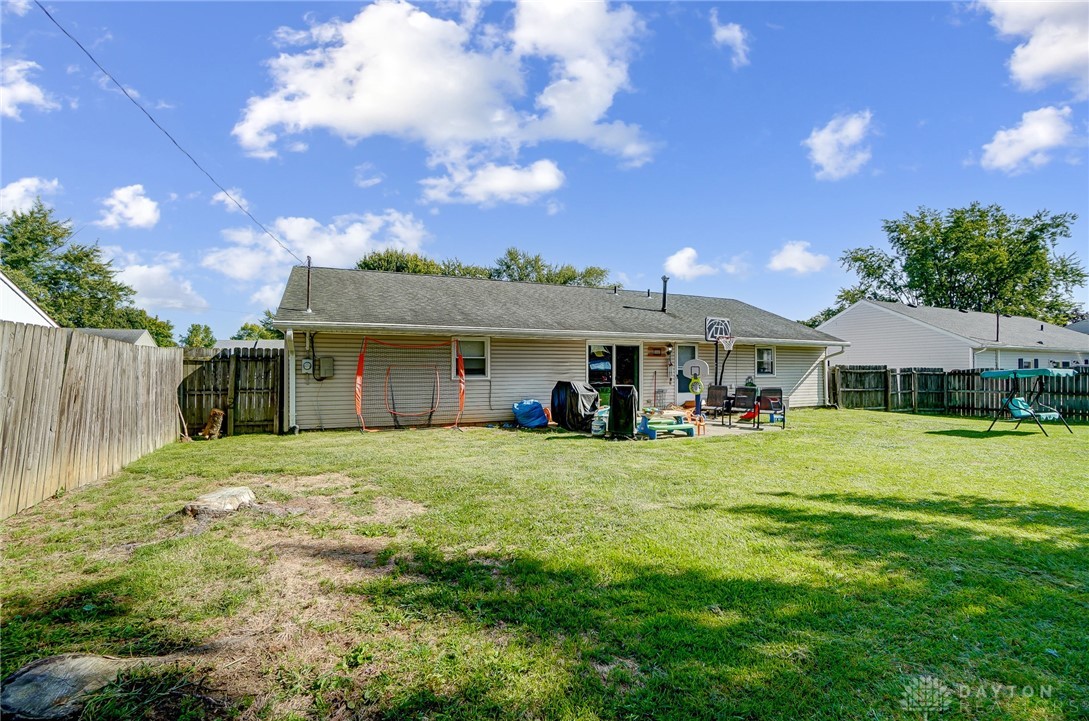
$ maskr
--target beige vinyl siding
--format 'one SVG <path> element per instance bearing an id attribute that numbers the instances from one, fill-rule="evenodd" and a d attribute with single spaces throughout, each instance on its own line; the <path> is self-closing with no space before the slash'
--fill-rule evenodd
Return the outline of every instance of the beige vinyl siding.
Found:
<path id="1" fill-rule="evenodd" d="M 463 424 L 513 420 L 512 404 L 522 399 L 534 398 L 549 406 L 553 387 L 558 380 L 586 380 L 586 340 L 574 340 L 490 338 L 490 379 L 467 377 Z M 296 422 L 301 430 L 352 428 L 359 426 L 355 411 L 354 382 L 362 335 L 325 332 L 314 334 L 315 356 L 334 358 L 334 376 L 320 382 L 302 372 L 301 363 L 308 354 L 304 332 L 295 332 Z M 776 376 L 757 379 L 758 386 L 783 386 L 794 407 L 823 404 L 822 349 L 777 347 L 776 352 Z M 675 376 L 669 373 L 667 356 L 650 356 L 648 349 L 656 345 L 649 343 L 643 346 L 639 402 L 644 406 L 653 402 L 655 370 L 659 388 L 667 389 L 666 402 L 675 402 Z M 726 364 L 724 382 L 732 387 L 744 383 L 747 376 L 754 375 L 754 349 L 750 346 L 738 346 Z M 433 343 L 447 340 L 450 336 L 371 336 L 379 339 L 400 343 Z M 713 365 L 715 347 L 711 344 L 699 344 L 698 357 Z"/>
<path id="2" fill-rule="evenodd" d="M 820 330 L 851 343 L 844 353 L 836 356 L 835 363 L 845 365 L 886 365 L 890 367 L 941 367 L 948 370 L 972 367 L 972 343 L 944 333 L 892 312 L 861 302 L 820 326 Z"/>
<path id="3" fill-rule="evenodd" d="M 513 420 L 512 404 L 522 399 L 535 398 L 546 406 L 550 404 L 552 388 L 558 380 L 585 380 L 585 342 L 580 340 L 544 340 L 492 338 L 490 342 L 490 379 L 467 377 L 465 404 L 461 422 L 470 423 Z M 315 335 L 316 357 L 334 357 L 335 376 L 319 382 L 301 370 L 301 362 L 308 354 L 304 333 L 298 331 L 295 335 L 296 363 L 296 422 L 301 430 L 348 428 L 359 426 L 355 411 L 354 383 L 359 351 L 363 340 L 363 335 L 322 332 Z M 446 340 L 451 336 L 371 336 L 379 339 L 400 343 L 433 343 Z M 454 382 L 443 377 L 442 382 Z"/>

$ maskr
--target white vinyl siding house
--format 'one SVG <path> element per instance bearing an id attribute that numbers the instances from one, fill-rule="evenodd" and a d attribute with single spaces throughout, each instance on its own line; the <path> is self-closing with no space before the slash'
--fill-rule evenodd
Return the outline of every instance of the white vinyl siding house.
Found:
<path id="1" fill-rule="evenodd" d="M 947 309 L 864 300 L 856 303 L 819 326 L 820 330 L 850 342 L 850 346 L 835 357 L 835 363 L 846 365 L 885 365 L 889 367 L 939 367 L 946 370 L 973 369 L 1018 368 L 1019 362 L 1037 363 L 1039 367 L 1061 367 L 1065 365 L 1080 365 L 1089 362 L 1089 336 L 1031 318 Z"/>
<path id="2" fill-rule="evenodd" d="M 0 320 L 57 328 L 58 324 L 5 275 L 0 271 Z"/>

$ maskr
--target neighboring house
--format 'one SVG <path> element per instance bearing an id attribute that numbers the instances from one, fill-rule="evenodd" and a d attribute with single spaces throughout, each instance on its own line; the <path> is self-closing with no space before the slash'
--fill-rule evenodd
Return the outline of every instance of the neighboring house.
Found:
<path id="1" fill-rule="evenodd" d="M 51 327 L 58 327 L 57 323 L 6 276 L 0 271 L 0 321 L 7 321 Z"/>
<path id="2" fill-rule="evenodd" d="M 1067 325 L 1066 328 L 1084 334 L 1089 334 L 1089 319 L 1085 319 Z"/>
<path id="3" fill-rule="evenodd" d="M 260 349 L 272 349 L 281 350 L 285 348 L 285 343 L 283 339 L 254 340 L 240 340 L 229 339 L 225 340 L 217 340 L 212 348 L 219 349 L 232 349 L 237 348 Z"/>
<path id="4" fill-rule="evenodd" d="M 77 331 L 83 333 L 103 337 L 112 340 L 139 346 L 146 346 L 157 347 L 157 344 L 152 335 L 145 329 L 112 329 L 90 328 L 78 328 Z"/>
<path id="5" fill-rule="evenodd" d="M 892 367 L 940 367 L 946 369 L 1068 367 L 1089 363 L 1089 336 L 1032 318 L 950 309 L 866 300 L 862 300 L 820 325 L 818 329 L 849 341 L 850 347 L 834 357 L 833 363 L 859 365 L 877 364 Z"/>
<path id="6" fill-rule="evenodd" d="M 293 269 L 273 324 L 286 333 L 289 426 L 303 429 L 356 427 L 355 382 L 363 336 L 382 341 L 425 345 L 460 340 L 466 371 L 463 423 L 511 420 L 513 402 L 532 397 L 548 405 L 554 385 L 561 380 L 585 381 L 601 388 L 626 381 L 638 385 L 641 403 L 670 402 L 689 400 L 688 379 L 678 377 L 678 368 L 694 357 L 714 364 L 715 345 L 704 341 L 705 317 L 729 318 L 738 341 L 725 366 L 723 382 L 733 388 L 751 378 L 760 387 L 782 387 L 794 406 L 811 406 L 825 403 L 824 359 L 829 345 L 844 345 L 840 339 L 736 300 L 671 294 L 663 301 L 662 293 L 314 267 L 309 285 L 306 267 Z M 361 389 L 372 402 L 403 405 L 408 391 L 393 371 L 427 368 L 448 387 L 455 385 L 450 348 L 419 351 L 423 360 L 414 361 L 396 348 L 367 361 L 368 373 L 381 372 Z M 429 380 L 415 391 L 430 394 Z M 390 425 L 390 415 L 382 422 L 367 425 Z M 389 360 L 400 352 L 402 360 Z"/>

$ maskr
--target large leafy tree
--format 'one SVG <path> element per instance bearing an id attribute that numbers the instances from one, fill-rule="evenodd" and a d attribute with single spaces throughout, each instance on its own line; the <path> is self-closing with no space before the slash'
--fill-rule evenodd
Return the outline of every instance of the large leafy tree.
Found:
<path id="1" fill-rule="evenodd" d="M 892 252 L 872 247 L 848 249 L 841 257 L 841 264 L 858 275 L 858 284 L 839 290 L 835 305 L 806 322 L 815 326 L 861 298 L 1034 317 L 1062 325 L 1078 314 L 1081 306 L 1072 297 L 1073 289 L 1086 283 L 1089 276 L 1074 254 L 1060 255 L 1056 249 L 1061 238 L 1070 238 L 1070 228 L 1078 217 L 1071 213 L 1053 214 L 1045 210 L 1024 218 L 1006 212 L 999 206 L 974 203 L 966 208 L 950 209 L 943 213 L 927 208 L 881 223 Z"/>
<path id="2" fill-rule="evenodd" d="M 270 340 L 283 339 L 283 333 L 273 327 L 271 324 L 273 317 L 272 313 L 267 309 L 259 323 L 243 323 L 238 332 L 231 336 L 231 340 Z"/>
<path id="3" fill-rule="evenodd" d="M 150 315 L 132 304 L 136 291 L 116 279 L 117 272 L 98 246 L 74 243 L 71 222 L 54 219 L 52 211 L 38 199 L 30 209 L 0 216 L 0 265 L 11 280 L 63 327 L 146 328 L 160 345 L 173 345 L 173 327 L 169 322 Z"/>
<path id="4" fill-rule="evenodd" d="M 195 323 L 190 325 L 185 335 L 179 337 L 179 344 L 185 347 L 196 348 L 212 348 L 215 344 L 216 338 L 211 328 L 208 325 Z"/>
<path id="5" fill-rule="evenodd" d="M 358 269 L 466 277 L 486 278 L 515 281 L 525 281 L 561 285 L 602 286 L 608 283 L 608 269 L 591 265 L 581 269 L 571 264 L 554 264 L 546 262 L 540 254 L 532 255 L 513 247 L 508 249 L 490 267 L 467 264 L 456 258 L 437 261 L 416 254 L 398 250 L 378 251 L 363 257 L 357 264 Z"/>

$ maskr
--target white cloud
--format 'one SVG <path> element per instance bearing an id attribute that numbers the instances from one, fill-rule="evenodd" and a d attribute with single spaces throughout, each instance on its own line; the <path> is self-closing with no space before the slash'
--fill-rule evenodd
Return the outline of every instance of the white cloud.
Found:
<path id="1" fill-rule="evenodd" d="M 802 144 L 809 148 L 809 159 L 817 167 L 816 178 L 820 180 L 838 180 L 857 173 L 871 157 L 870 149 L 862 144 L 871 132 L 872 113 L 868 109 L 849 115 L 837 115 L 822 128 L 815 128 Z"/>
<path id="2" fill-rule="evenodd" d="M 719 270 L 713 266 L 697 262 L 698 253 L 693 247 L 684 247 L 667 258 L 663 265 L 664 270 L 671 276 L 684 280 L 691 280 L 701 276 L 716 274 Z"/>
<path id="3" fill-rule="evenodd" d="M 262 286 L 250 296 L 250 301 L 260 306 L 274 309 L 278 307 L 282 298 L 286 283 L 282 282 L 278 283 L 268 284 Z"/>
<path id="4" fill-rule="evenodd" d="M 23 16 L 30 10 L 31 4 L 29 0 L 2 0 L 2 8 L 3 12 L 9 12 L 19 16 Z"/>
<path id="5" fill-rule="evenodd" d="M 102 218 L 94 223 L 102 227 L 115 229 L 120 227 L 151 228 L 157 224 L 160 216 L 157 202 L 146 197 L 142 183 L 114 189 L 110 197 L 103 202 L 104 208 L 101 212 Z"/>
<path id="6" fill-rule="evenodd" d="M 745 276 L 749 274 L 751 270 L 751 265 L 747 260 L 749 253 L 744 253 L 732 256 L 727 262 L 722 263 L 722 268 L 725 273 L 736 276 Z"/>
<path id="7" fill-rule="evenodd" d="M 544 194 L 557 190 L 566 181 L 563 173 L 552 160 L 539 160 L 528 167 L 510 166 L 498 166 L 490 163 L 472 170 L 465 168 L 452 168 L 447 176 L 439 178 L 429 178 L 420 182 L 425 187 L 423 199 L 433 202 L 461 202 L 488 206 L 500 202 L 527 204 Z"/>
<path id="8" fill-rule="evenodd" d="M 767 266 L 770 271 L 791 271 L 799 275 L 820 271 L 829 263 L 829 256 L 813 253 L 808 250 L 810 243 L 803 241 L 791 241 L 785 243 L 771 258 Z"/>
<path id="9" fill-rule="evenodd" d="M 221 190 L 211 197 L 211 204 L 219 203 L 229 212 L 236 213 L 240 213 L 244 210 L 249 210 L 249 203 L 243 196 L 241 189 L 234 187 L 225 192 Z M 233 196 L 234 201 L 230 200 Z"/>
<path id="10" fill-rule="evenodd" d="M 96 82 L 101 89 L 105 91 L 121 95 L 125 94 L 113 80 L 99 70 L 95 76 Z M 136 99 L 140 98 L 141 94 L 134 88 L 130 86 L 122 86 L 129 96 Z"/>
<path id="11" fill-rule="evenodd" d="M 1054 82 L 1067 82 L 1080 100 L 1089 96 L 1089 13 L 1084 2 L 1013 2 L 993 0 L 983 0 L 978 4 L 992 13 L 991 23 L 1003 37 L 1028 38 L 1016 47 L 1008 63 L 1011 77 L 1022 90 L 1039 90 Z"/>
<path id="12" fill-rule="evenodd" d="M 335 217 L 329 225 L 308 217 L 279 217 L 271 224 L 270 229 L 293 252 L 301 258 L 311 254 L 315 264 L 328 267 L 352 267 L 359 258 L 372 251 L 393 248 L 414 252 L 419 252 L 428 235 L 423 223 L 411 215 L 390 209 L 380 214 L 348 215 Z M 278 294 L 292 266 L 297 263 L 291 254 L 267 235 L 250 227 L 229 228 L 221 232 L 228 245 L 210 250 L 200 261 L 203 266 L 245 283 L 260 281 L 260 287 L 251 299 L 267 306 L 272 304 L 269 299 Z"/>
<path id="13" fill-rule="evenodd" d="M 749 49 L 747 41 L 749 35 L 739 24 L 735 23 L 720 24 L 716 7 L 711 9 L 711 22 L 713 33 L 713 38 L 716 45 L 729 47 L 732 51 L 731 63 L 734 70 L 749 64 L 748 53 Z"/>
<path id="14" fill-rule="evenodd" d="M 0 68 L 0 116 L 21 120 L 21 107 L 26 106 L 42 111 L 50 111 L 60 108 L 59 104 L 40 87 L 29 80 L 30 75 L 42 67 L 36 63 L 28 60 L 11 60 L 5 59 Z"/>
<path id="15" fill-rule="evenodd" d="M 0 189 L 0 213 L 10 213 L 14 211 L 25 212 L 31 208 L 38 197 L 52 195 L 58 192 L 62 188 L 57 178 L 50 180 L 39 177 L 25 177 L 12 182 Z"/>
<path id="16" fill-rule="evenodd" d="M 459 20 L 437 17 L 408 3 L 378 0 L 347 21 L 338 20 L 300 30 L 280 29 L 275 36 L 281 41 L 309 46 L 295 53 L 285 52 L 267 62 L 274 86 L 267 95 L 251 97 L 233 133 L 241 147 L 253 157 L 276 157 L 282 138 L 317 129 L 329 130 L 350 142 L 376 135 L 394 136 L 423 144 L 428 149 L 431 167 L 443 166 L 451 181 L 458 174 L 489 174 L 488 165 L 518 169 L 517 156 L 522 147 L 549 140 L 578 142 L 618 157 L 624 165 L 637 166 L 650 160 L 652 148 L 639 127 L 606 117 L 617 93 L 628 88 L 628 64 L 643 23 L 628 5 L 612 9 L 599 2 L 525 2 L 514 9 L 509 30 L 479 23 L 478 6 L 463 6 Z M 548 84 L 535 94 L 526 88 L 527 79 L 539 76 L 527 66 L 541 63 L 548 67 Z M 514 193 L 512 202 L 521 202 L 522 194 Z"/>
<path id="17" fill-rule="evenodd" d="M 998 130 L 991 142 L 983 146 L 983 153 L 980 163 L 986 170 L 997 170 L 1012 174 L 1017 174 L 1046 164 L 1052 159 L 1048 151 L 1068 145 L 1073 138 L 1073 129 L 1070 123 L 1071 108 L 1050 106 L 1023 113 L 1020 124 L 1013 128 Z"/>
<path id="18" fill-rule="evenodd" d="M 206 310 L 209 306 L 208 302 L 194 290 L 190 281 L 179 276 L 176 272 L 185 266 L 179 253 L 161 253 L 150 263 L 141 263 L 138 255 L 120 252 L 112 259 L 121 266 L 117 278 L 122 282 L 134 288 L 136 292 L 136 304 L 141 307 L 152 309 L 164 309 L 194 311 Z"/>
<path id="19" fill-rule="evenodd" d="M 354 184 L 358 187 L 364 189 L 378 185 L 384 180 L 384 176 L 378 172 L 372 163 L 367 162 L 356 166 L 354 170 Z"/>

